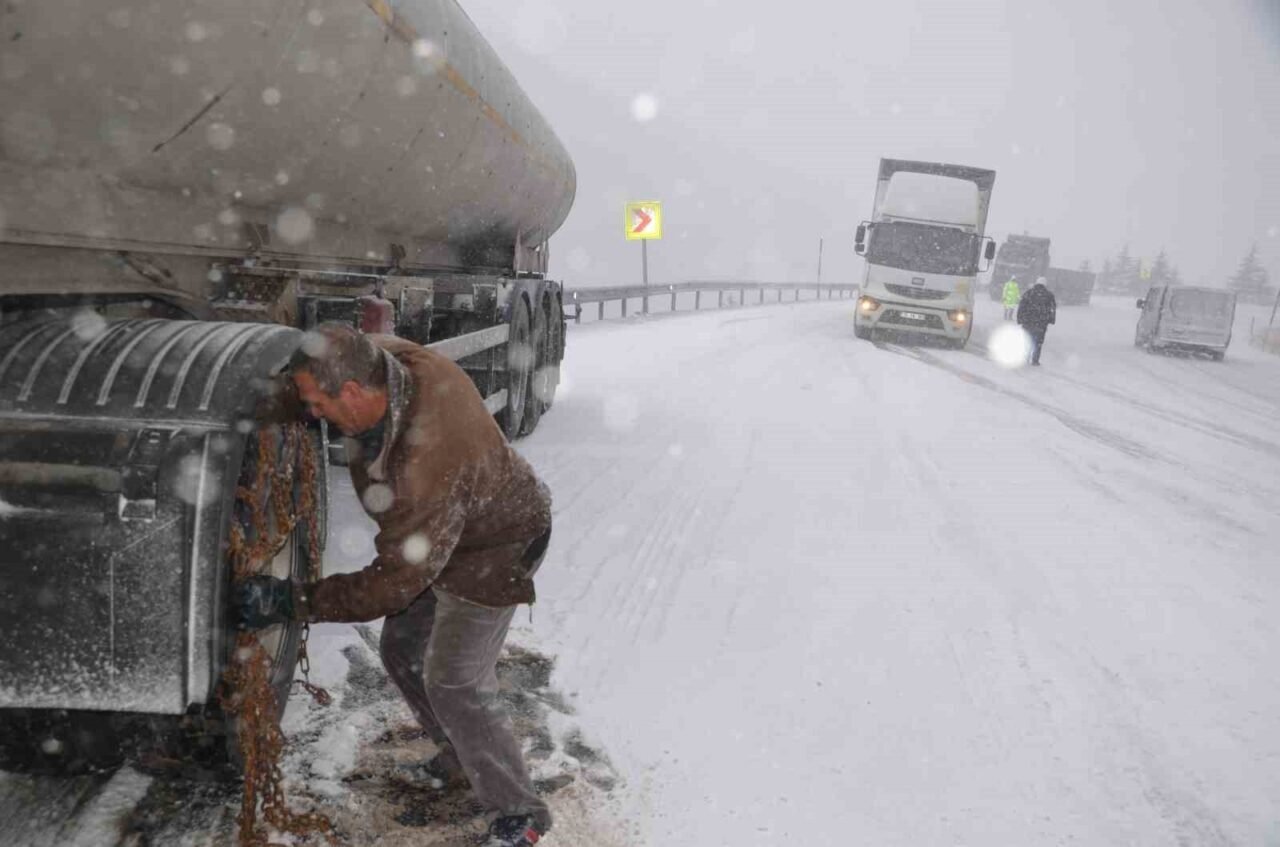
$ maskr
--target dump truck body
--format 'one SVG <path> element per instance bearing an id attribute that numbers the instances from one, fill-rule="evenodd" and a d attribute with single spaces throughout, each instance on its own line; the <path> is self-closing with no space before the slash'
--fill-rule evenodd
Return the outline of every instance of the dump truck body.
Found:
<path id="1" fill-rule="evenodd" d="M 1035 236 L 1010 234 L 999 247 L 988 284 L 989 299 L 998 302 L 1003 298 L 1003 286 L 1012 278 L 1016 278 L 1022 292 L 1028 290 L 1039 277 L 1047 276 L 1050 265 L 1050 239 Z"/>

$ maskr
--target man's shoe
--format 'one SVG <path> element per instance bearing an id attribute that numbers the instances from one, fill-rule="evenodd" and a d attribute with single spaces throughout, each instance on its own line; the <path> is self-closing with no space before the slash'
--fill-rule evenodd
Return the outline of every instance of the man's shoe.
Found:
<path id="1" fill-rule="evenodd" d="M 482 847 L 530 847 L 540 841 L 542 834 L 536 827 L 532 815 L 517 815 L 498 818 L 491 823 L 487 839 L 483 842 Z"/>

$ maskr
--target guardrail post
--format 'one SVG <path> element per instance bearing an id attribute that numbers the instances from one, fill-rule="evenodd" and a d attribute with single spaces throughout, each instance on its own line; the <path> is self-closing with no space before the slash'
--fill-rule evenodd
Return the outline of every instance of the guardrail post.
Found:
<path id="1" fill-rule="evenodd" d="M 627 314 L 627 298 L 623 296 L 622 301 L 622 317 L 626 318 Z M 647 297 L 645 297 L 645 302 L 647 306 Z M 645 311 L 647 312 L 647 307 Z"/>
<path id="2" fill-rule="evenodd" d="M 579 324 L 581 323 L 582 309 L 581 304 L 575 301 L 574 306 L 575 310 L 575 314 L 574 319 L 575 323 Z"/>
<path id="3" fill-rule="evenodd" d="M 671 311 L 674 312 L 677 310 L 677 294 L 673 285 L 671 288 Z"/>
<path id="4" fill-rule="evenodd" d="M 758 301 L 758 305 L 763 305 L 764 299 L 764 290 L 762 287 L 759 291 Z"/>
<path id="5" fill-rule="evenodd" d="M 717 308 L 723 308 L 724 302 L 724 291 L 719 289 L 718 294 L 718 303 Z"/>
<path id="6" fill-rule="evenodd" d="M 642 297 L 642 311 L 646 316 L 649 312 L 649 297 L 647 293 Z M 625 308 L 624 310 L 624 316 L 625 314 Z"/>
<path id="7" fill-rule="evenodd" d="M 701 290 L 697 290 L 695 293 L 695 311 L 699 310 L 700 306 Z"/>
<path id="8" fill-rule="evenodd" d="M 604 320 L 605 314 L 605 303 L 603 300 L 598 303 L 598 320 Z"/>

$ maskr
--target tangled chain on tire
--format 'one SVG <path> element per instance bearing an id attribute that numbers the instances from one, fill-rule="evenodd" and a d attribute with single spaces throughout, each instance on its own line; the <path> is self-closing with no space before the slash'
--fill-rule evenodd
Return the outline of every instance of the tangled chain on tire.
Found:
<path id="1" fill-rule="evenodd" d="M 269 847 L 271 843 L 267 827 L 302 838 L 321 834 L 331 845 L 337 842 L 331 821 L 321 813 L 295 813 L 287 805 L 280 762 L 286 741 L 278 723 L 279 708 L 271 681 L 271 658 L 253 632 L 240 632 L 222 681 L 221 705 L 227 715 L 240 719 L 237 740 L 244 771 L 241 808 L 237 819 L 242 847 Z M 289 542 L 300 521 L 304 521 L 308 532 L 309 579 L 319 578 L 319 544 L 316 506 L 317 450 L 301 423 L 284 426 L 279 449 L 272 428 L 258 432 L 256 476 L 251 486 L 238 486 L 237 496 L 252 531 L 252 540 L 241 521 L 232 521 L 230 544 L 233 580 L 240 580 L 261 572 Z M 302 684 L 324 705 L 330 696 L 307 680 Z M 298 656 L 306 671 L 305 631 Z M 295 469 L 300 490 L 295 507 Z"/>

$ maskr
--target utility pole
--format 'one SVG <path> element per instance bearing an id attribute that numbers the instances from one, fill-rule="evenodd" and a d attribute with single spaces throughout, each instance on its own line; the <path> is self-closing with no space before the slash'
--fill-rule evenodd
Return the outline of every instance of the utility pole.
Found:
<path id="1" fill-rule="evenodd" d="M 822 270 L 823 240 L 820 236 L 819 243 L 817 271 L 817 283 L 821 284 Z"/>
<path id="2" fill-rule="evenodd" d="M 644 314 L 648 314 L 648 290 L 649 284 L 648 273 L 647 250 L 647 239 L 641 241 L 642 247 L 642 278 L 645 289 L 645 295 L 643 299 L 643 310 Z"/>

